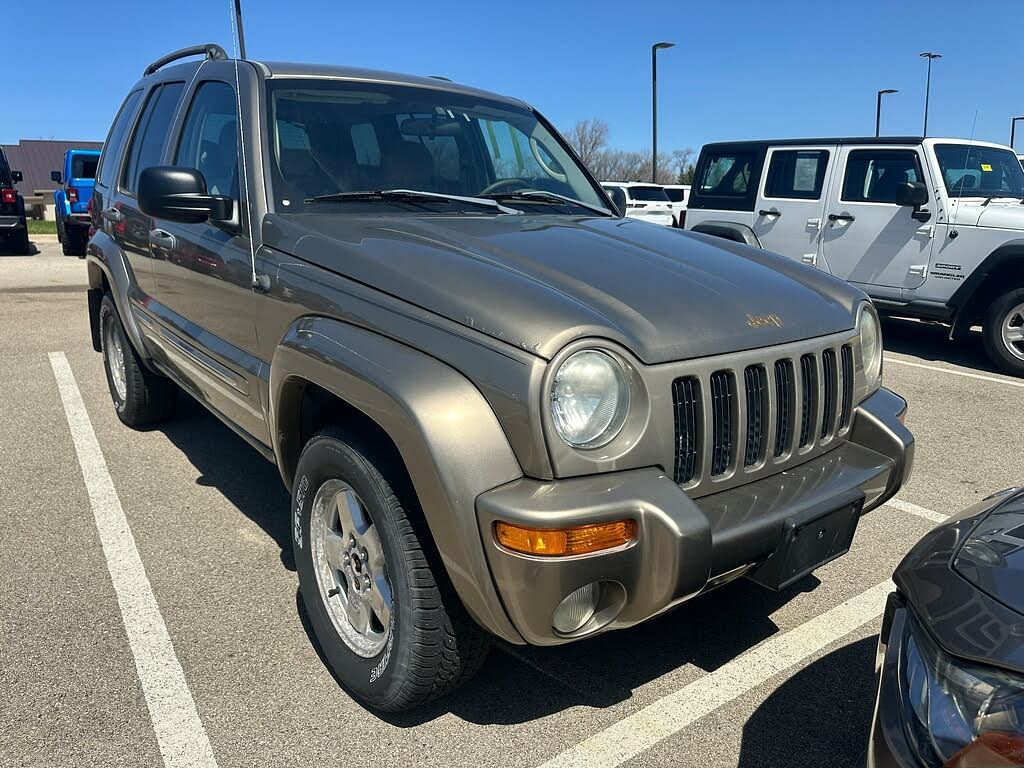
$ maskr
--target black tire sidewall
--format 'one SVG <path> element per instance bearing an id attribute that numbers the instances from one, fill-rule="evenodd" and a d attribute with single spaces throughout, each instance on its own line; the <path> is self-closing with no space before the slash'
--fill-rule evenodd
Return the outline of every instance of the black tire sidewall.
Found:
<path id="1" fill-rule="evenodd" d="M 379 484 L 367 469 L 363 458 L 344 442 L 332 437 L 321 436 L 313 439 L 302 453 L 295 475 L 290 526 L 295 561 L 304 603 L 322 652 L 338 681 L 370 706 L 385 706 L 402 687 L 411 656 L 411 639 L 405 629 L 412 625 L 410 576 L 404 552 L 398 544 L 399 536 L 390 508 Z M 325 482 L 333 479 L 342 480 L 350 485 L 364 503 L 377 530 L 388 566 L 388 576 L 393 595 L 391 630 L 386 647 L 374 657 L 364 658 L 352 651 L 337 632 L 321 599 L 311 556 L 310 541 L 310 512 L 318 491 Z"/>
<path id="2" fill-rule="evenodd" d="M 1024 361 L 1016 357 L 1006 348 L 1002 338 L 1002 323 L 1008 311 L 1019 304 L 1024 303 L 1024 288 L 1019 288 L 1010 291 L 997 298 L 990 307 L 984 321 L 983 336 L 987 353 L 1005 372 L 1018 376 L 1024 376 Z"/>
<path id="3" fill-rule="evenodd" d="M 105 373 L 111 398 L 119 417 L 124 418 L 129 405 L 128 400 L 131 396 L 132 390 L 131 371 L 128 357 L 131 353 L 127 340 L 112 300 L 107 294 L 101 302 L 100 313 L 100 330 L 101 344 Z M 126 398 L 122 399 L 119 395 L 111 374 L 107 345 L 108 334 L 107 329 L 109 324 L 113 324 L 113 332 L 119 336 L 125 358 Z"/>

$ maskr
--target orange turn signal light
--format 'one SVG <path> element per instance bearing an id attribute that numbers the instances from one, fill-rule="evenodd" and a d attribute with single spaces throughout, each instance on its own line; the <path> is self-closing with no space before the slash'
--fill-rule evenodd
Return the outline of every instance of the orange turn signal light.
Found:
<path id="1" fill-rule="evenodd" d="M 494 535 L 499 544 L 513 551 L 540 556 L 565 556 L 585 554 L 621 546 L 629 543 L 636 538 L 637 526 L 635 520 L 622 520 L 613 522 L 586 525 L 568 528 L 537 528 L 521 526 L 499 521 L 494 524 Z"/>

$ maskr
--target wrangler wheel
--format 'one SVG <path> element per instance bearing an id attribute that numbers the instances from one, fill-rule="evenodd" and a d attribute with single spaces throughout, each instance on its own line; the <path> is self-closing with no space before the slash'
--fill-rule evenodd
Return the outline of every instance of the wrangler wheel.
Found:
<path id="1" fill-rule="evenodd" d="M 299 459 L 293 491 L 293 545 L 303 601 L 324 657 L 337 680 L 359 700 L 383 712 L 410 709 L 448 692 L 478 669 L 490 645 L 484 632 L 470 619 L 450 589 L 435 574 L 421 538 L 430 535 L 416 522 L 421 519 L 415 496 L 400 464 L 368 441 L 336 429 L 326 429 L 311 439 Z"/>
<path id="2" fill-rule="evenodd" d="M 990 305 L 983 324 L 983 338 L 988 355 L 1000 368 L 1011 375 L 1024 376 L 1024 288 L 1019 288 L 1010 291 L 998 298 Z"/>

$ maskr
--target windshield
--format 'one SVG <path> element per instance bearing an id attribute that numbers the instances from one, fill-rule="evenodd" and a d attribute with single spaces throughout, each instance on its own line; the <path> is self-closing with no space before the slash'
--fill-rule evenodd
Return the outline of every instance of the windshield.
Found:
<path id="1" fill-rule="evenodd" d="M 663 188 L 654 186 L 634 186 L 627 189 L 632 200 L 668 202 L 669 198 Z"/>
<path id="2" fill-rule="evenodd" d="M 952 197 L 1004 197 L 1024 198 L 1024 170 L 1014 153 L 1008 149 L 960 144 L 941 144 L 934 147 L 948 194 Z"/>
<path id="3" fill-rule="evenodd" d="M 345 81 L 307 80 L 270 80 L 268 93 L 273 199 L 278 212 L 381 212 L 454 212 L 493 215 L 501 209 L 445 197 L 491 197 L 516 210 L 547 214 L 594 213 L 570 202 L 574 200 L 607 211 L 606 202 L 557 137 L 528 108 L 437 89 Z M 436 194 L 436 199 L 411 199 L 407 196 L 337 196 L 341 193 L 407 189 Z M 526 191 L 550 192 L 570 200 L 540 195 L 531 197 L 517 194 Z"/>
<path id="4" fill-rule="evenodd" d="M 684 202 L 684 190 L 680 188 L 666 188 L 665 192 L 670 201 L 676 203 L 680 203 Z"/>

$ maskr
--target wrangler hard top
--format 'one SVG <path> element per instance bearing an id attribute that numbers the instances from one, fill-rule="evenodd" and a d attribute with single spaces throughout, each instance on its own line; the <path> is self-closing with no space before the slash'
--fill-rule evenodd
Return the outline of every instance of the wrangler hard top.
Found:
<path id="1" fill-rule="evenodd" d="M 293 499 L 286 515 L 305 608 L 328 665 L 349 691 L 376 709 L 412 707 L 449 690 L 480 666 L 491 635 L 515 644 L 558 645 L 644 621 L 703 591 L 743 575 L 777 589 L 848 550 L 859 516 L 894 495 L 910 472 L 914 441 L 901 422 L 906 403 L 881 384 L 881 337 L 876 313 L 862 292 L 827 274 L 748 246 L 622 218 L 582 163 L 545 119 L 525 103 L 437 79 L 344 68 L 231 60 L 211 44 L 156 61 L 129 92 L 112 126 L 100 160 L 88 253 L 90 322 L 118 417 L 133 428 L 171 417 L 179 391 L 194 396 L 276 466 Z M 202 62 L 174 63 L 194 53 Z"/>
<path id="2" fill-rule="evenodd" d="M 717 143 L 704 146 L 697 163 L 686 222 L 688 229 L 763 247 L 850 281 L 869 294 L 882 311 L 947 323 L 954 338 L 981 323 L 987 351 L 994 362 L 1009 373 L 1024 375 L 1024 172 L 1012 149 L 998 144 L 960 139 L 908 137 L 796 139 Z"/>

